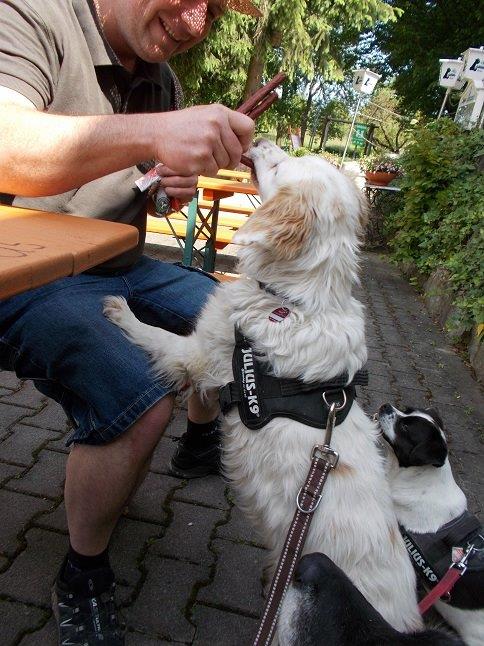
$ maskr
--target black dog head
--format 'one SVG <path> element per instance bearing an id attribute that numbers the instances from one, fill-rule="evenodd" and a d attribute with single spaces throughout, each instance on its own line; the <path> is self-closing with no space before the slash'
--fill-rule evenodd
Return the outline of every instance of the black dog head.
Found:
<path id="1" fill-rule="evenodd" d="M 378 411 L 378 420 L 384 436 L 391 445 L 398 459 L 400 466 L 405 467 L 431 465 L 435 467 L 442 467 L 447 457 L 447 445 L 443 429 L 443 422 L 437 410 L 431 408 L 421 409 L 407 408 L 401 411 L 389 404 L 384 404 Z"/>

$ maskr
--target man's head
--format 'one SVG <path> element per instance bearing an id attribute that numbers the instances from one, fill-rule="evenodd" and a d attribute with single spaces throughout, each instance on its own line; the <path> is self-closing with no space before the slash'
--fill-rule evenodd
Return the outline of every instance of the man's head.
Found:
<path id="1" fill-rule="evenodd" d="M 197 44 L 207 36 L 214 21 L 221 17 L 227 10 L 232 9 L 249 15 L 258 16 L 260 12 L 250 0 L 94 0 L 104 32 L 113 49 L 120 59 L 129 69 L 138 57 L 148 62 L 158 62 L 165 61 Z"/>

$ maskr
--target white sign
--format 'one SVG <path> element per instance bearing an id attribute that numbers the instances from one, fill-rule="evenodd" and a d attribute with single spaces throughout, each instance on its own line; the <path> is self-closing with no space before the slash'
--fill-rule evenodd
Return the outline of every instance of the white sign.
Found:
<path id="1" fill-rule="evenodd" d="M 440 77 L 439 82 L 441 86 L 449 88 L 461 89 L 465 82 L 460 77 L 464 65 L 464 61 L 460 59 L 440 59 L 441 68 L 440 69 Z"/>
<path id="2" fill-rule="evenodd" d="M 464 128 L 469 130 L 475 127 L 481 122 L 484 108 L 484 80 L 474 81 L 470 80 L 467 85 L 461 97 L 454 120 Z"/>
<path id="3" fill-rule="evenodd" d="M 359 69 L 354 72 L 353 81 L 353 87 L 357 92 L 370 95 L 373 91 L 378 81 L 382 76 L 368 69 Z"/>
<path id="4" fill-rule="evenodd" d="M 464 78 L 476 81 L 484 79 L 484 48 L 470 48 L 463 53 L 464 59 L 464 68 L 462 74 Z"/>

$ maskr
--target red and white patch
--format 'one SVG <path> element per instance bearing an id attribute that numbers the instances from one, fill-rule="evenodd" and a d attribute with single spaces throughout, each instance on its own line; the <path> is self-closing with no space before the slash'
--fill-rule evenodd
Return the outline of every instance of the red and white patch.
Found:
<path id="1" fill-rule="evenodd" d="M 271 312 L 268 318 L 271 322 L 278 323 L 282 322 L 290 313 L 289 309 L 285 307 L 279 307 Z"/>
<path id="2" fill-rule="evenodd" d="M 453 563 L 457 563 L 461 561 L 465 553 L 463 548 L 461 547 L 455 547 L 455 545 L 452 549 L 452 561 Z"/>

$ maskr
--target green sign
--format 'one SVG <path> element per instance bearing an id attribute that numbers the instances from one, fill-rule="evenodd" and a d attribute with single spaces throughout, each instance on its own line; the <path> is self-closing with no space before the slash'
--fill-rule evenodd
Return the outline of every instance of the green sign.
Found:
<path id="1" fill-rule="evenodd" d="M 364 146 L 365 142 L 368 126 L 364 124 L 356 124 L 352 136 L 352 143 L 356 146 Z"/>

